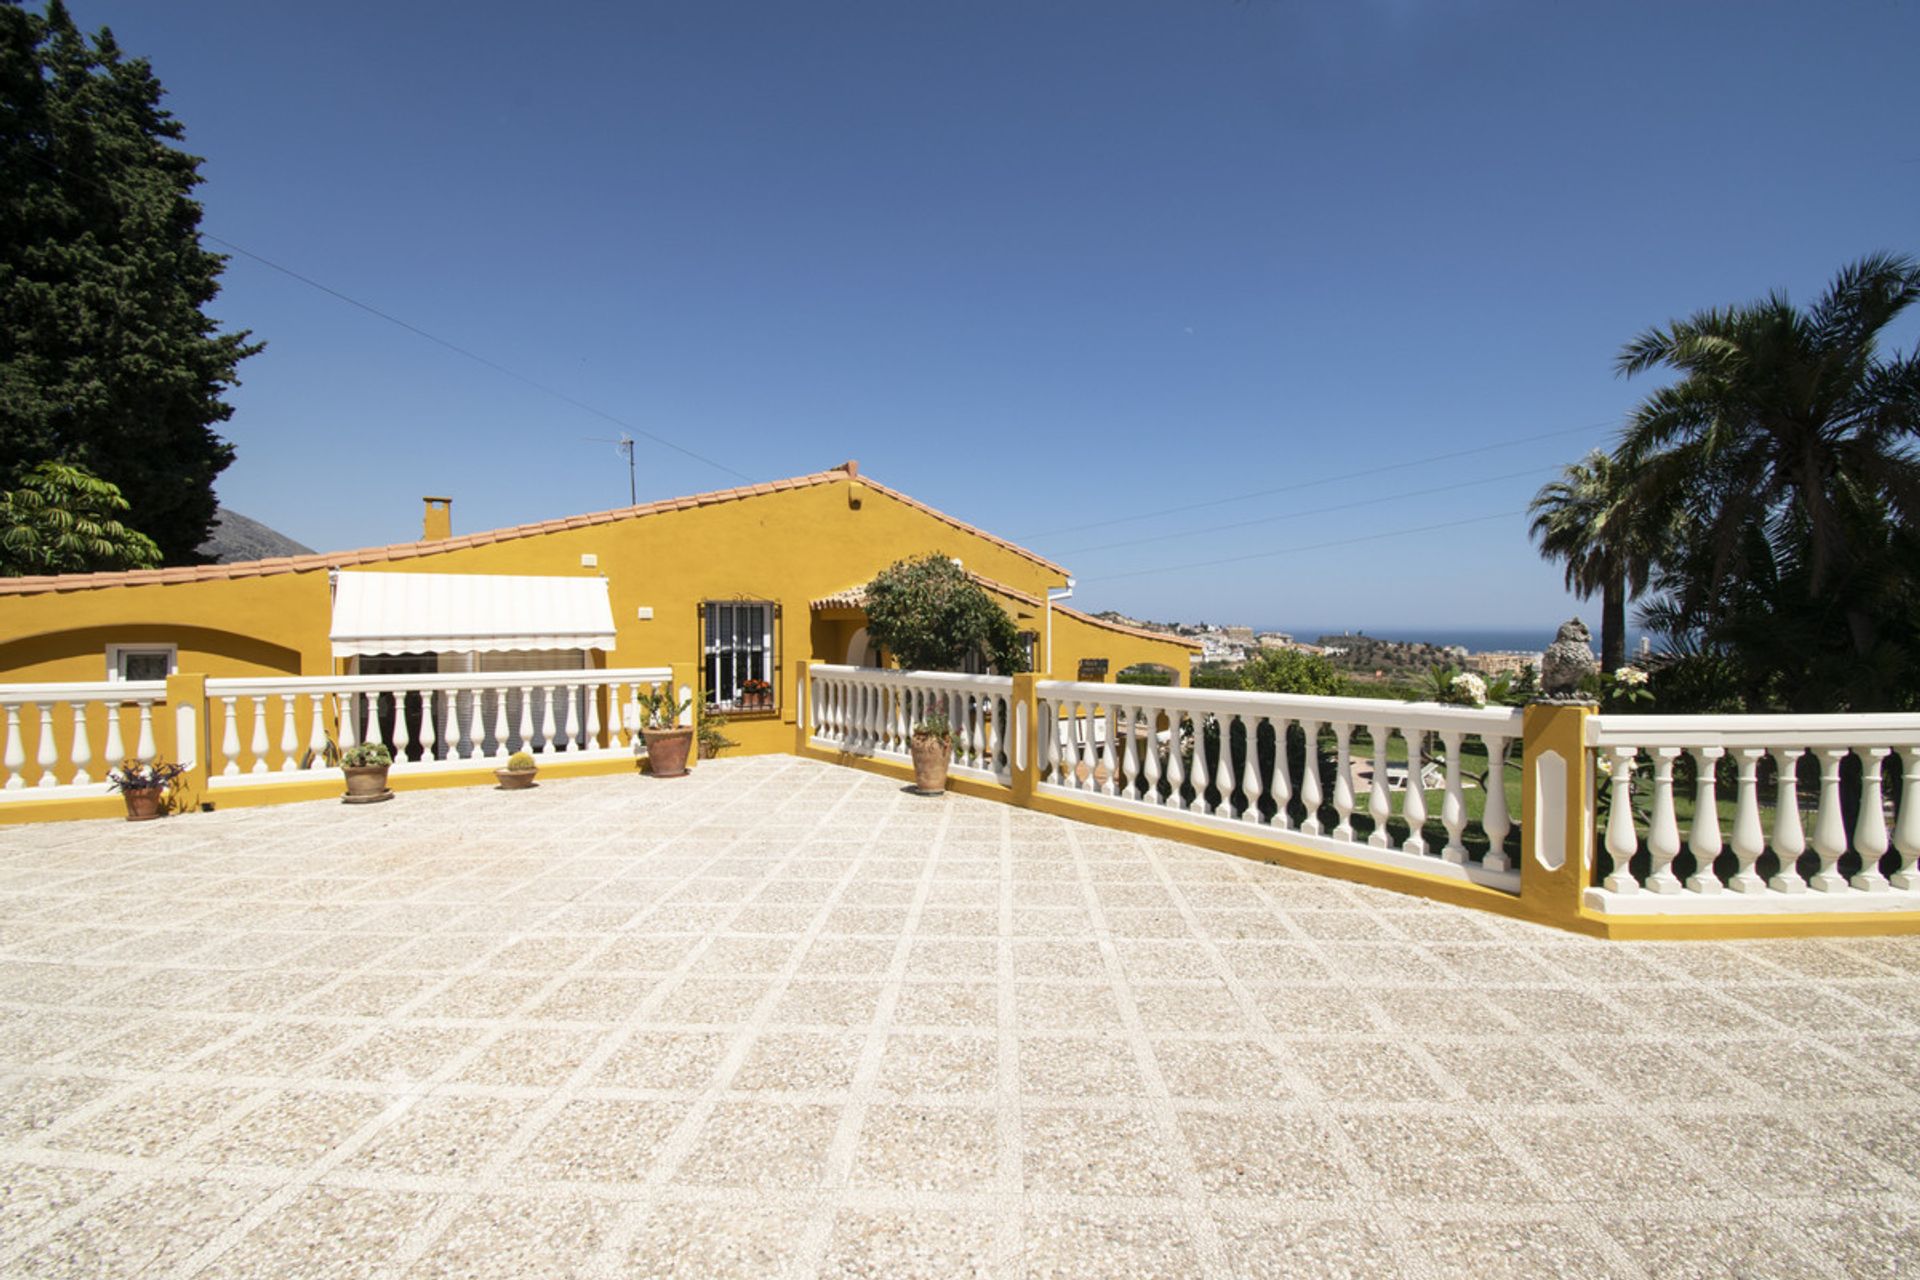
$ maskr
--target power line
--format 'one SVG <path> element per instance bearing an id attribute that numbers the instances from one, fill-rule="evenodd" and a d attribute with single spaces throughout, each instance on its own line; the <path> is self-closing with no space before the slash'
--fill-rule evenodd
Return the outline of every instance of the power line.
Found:
<path id="1" fill-rule="evenodd" d="M 1546 466 L 1538 466 L 1496 476 L 1480 477 L 1446 486 L 1432 486 L 1315 508 L 1297 510 L 1189 530 L 1144 536 L 1058 552 L 1062 555 L 1079 555 L 1154 542 L 1221 532 L 1315 515 L 1328 514 L 1386 502 L 1418 498 L 1560 470 L 1560 463 Z"/>
<path id="2" fill-rule="evenodd" d="M 1032 542 L 1061 534 L 1093 529 L 1223 505 L 1421 466 L 1486 453 L 1520 444 L 1603 429 L 1610 424 L 1598 423 L 1555 430 L 1412 460 L 1369 467 L 1359 471 L 1291 483 L 1271 488 L 1096 521 L 1021 536 L 1021 541 Z"/>
<path id="3" fill-rule="evenodd" d="M 1525 511 L 1513 511 L 1464 519 L 1243 555 L 1139 570 L 1080 581 L 1082 585 L 1121 580 L 1163 573 L 1213 567 L 1362 543 L 1524 516 Z"/>
<path id="4" fill-rule="evenodd" d="M 201 237 L 427 340 L 503 375 L 655 443 L 742 480 L 750 482 L 753 478 L 733 468 L 651 432 L 473 351 L 226 239 L 202 230 Z"/>

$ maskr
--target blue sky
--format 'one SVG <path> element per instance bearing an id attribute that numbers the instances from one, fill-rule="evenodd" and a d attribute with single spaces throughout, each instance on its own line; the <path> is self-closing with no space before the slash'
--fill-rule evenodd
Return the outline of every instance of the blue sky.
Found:
<path id="1" fill-rule="evenodd" d="M 1920 103 L 1911 69 L 1920 13 L 1910 2 L 1531 5 L 1519 0 L 1085 3 L 267 4 L 202 0 L 71 0 L 77 20 L 151 59 L 204 167 L 205 230 L 758 481 L 860 460 L 868 474 L 1071 565 L 1087 607 L 1268 625 L 1543 626 L 1574 610 L 1516 514 L 1557 466 L 1604 442 L 1652 382 L 1616 379 L 1614 353 L 1648 324 L 1781 288 L 1809 300 L 1841 264 L 1874 249 L 1920 252 Z M 270 343 L 242 372 L 222 501 L 323 550 L 417 537 L 421 493 L 451 493 L 457 531 L 621 505 L 628 489 L 613 424 L 239 256 L 215 312 Z M 641 440 L 642 499 L 735 485 L 737 475 Z"/>

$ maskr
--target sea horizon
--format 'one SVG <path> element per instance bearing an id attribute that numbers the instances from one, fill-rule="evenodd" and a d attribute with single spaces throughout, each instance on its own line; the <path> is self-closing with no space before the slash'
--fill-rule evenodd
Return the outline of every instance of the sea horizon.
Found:
<path id="1" fill-rule="evenodd" d="M 1258 626 L 1255 631 L 1276 631 L 1290 635 L 1297 641 L 1311 643 L 1324 635 L 1359 634 L 1375 639 L 1406 643 L 1425 643 L 1443 647 L 1458 646 L 1477 653 L 1494 652 L 1538 653 L 1551 644 L 1561 622 L 1535 627 L 1476 627 L 1401 625 L 1373 627 L 1307 627 L 1280 625 Z M 1628 627 L 1628 651 L 1637 652 L 1643 632 L 1638 628 Z M 1597 620 L 1590 620 L 1588 626 L 1595 629 L 1593 644 L 1598 647 Z"/>

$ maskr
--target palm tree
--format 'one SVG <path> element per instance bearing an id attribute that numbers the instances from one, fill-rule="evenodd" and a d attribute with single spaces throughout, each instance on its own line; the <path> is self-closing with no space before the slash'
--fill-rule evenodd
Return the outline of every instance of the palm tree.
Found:
<path id="1" fill-rule="evenodd" d="M 1911 535 L 1920 509 L 1920 460 L 1913 447 L 1920 432 L 1920 351 L 1879 356 L 1878 334 L 1920 296 L 1920 263 L 1906 256 L 1879 254 L 1845 267 L 1813 306 L 1803 311 L 1777 292 L 1756 303 L 1705 311 L 1637 336 L 1621 353 L 1616 368 L 1628 377 L 1665 365 L 1683 376 L 1646 398 L 1629 420 L 1616 456 L 1657 508 L 1692 512 L 1698 600 L 1721 597 L 1759 552 L 1804 554 L 1807 592 L 1842 615 L 1853 655 L 1864 659 L 1875 650 L 1879 627 L 1876 611 L 1853 585 L 1875 569 L 1867 562 L 1886 545 L 1888 526 Z"/>
<path id="2" fill-rule="evenodd" d="M 1630 471 L 1609 454 L 1596 450 L 1565 468 L 1560 478 L 1542 487 L 1530 505 L 1531 535 L 1546 558 L 1564 562 L 1566 587 L 1583 599 L 1602 595 L 1601 664 L 1607 673 L 1616 670 L 1626 662 L 1625 610 L 1628 599 L 1645 589 L 1651 556 L 1637 489 Z"/>

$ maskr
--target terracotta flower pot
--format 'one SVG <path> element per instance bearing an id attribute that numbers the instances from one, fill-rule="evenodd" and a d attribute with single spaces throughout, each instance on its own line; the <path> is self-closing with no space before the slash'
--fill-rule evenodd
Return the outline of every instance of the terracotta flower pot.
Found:
<path id="1" fill-rule="evenodd" d="M 694 735 L 692 726 L 665 730 L 651 729 L 643 730 L 651 771 L 655 777 L 668 778 L 685 776 L 688 771 L 688 761 Z"/>
<path id="2" fill-rule="evenodd" d="M 127 813 L 127 821 L 143 821 L 156 819 L 165 816 L 161 809 L 163 794 L 160 788 L 133 788 L 122 791 Z"/>
<path id="3" fill-rule="evenodd" d="M 535 784 L 538 769 L 516 770 L 502 768 L 494 771 L 498 782 L 499 789 L 509 790 L 531 789 Z"/>
<path id="4" fill-rule="evenodd" d="M 945 791 L 951 752 L 951 741 L 934 736 L 915 734 L 911 740 L 910 747 L 915 773 L 915 790 L 922 794 L 941 794 Z"/>
<path id="5" fill-rule="evenodd" d="M 389 765 L 370 765 L 366 766 L 342 766 L 347 790 L 341 802 L 351 804 L 365 804 L 379 802 L 391 799 L 393 794 L 387 785 Z"/>

